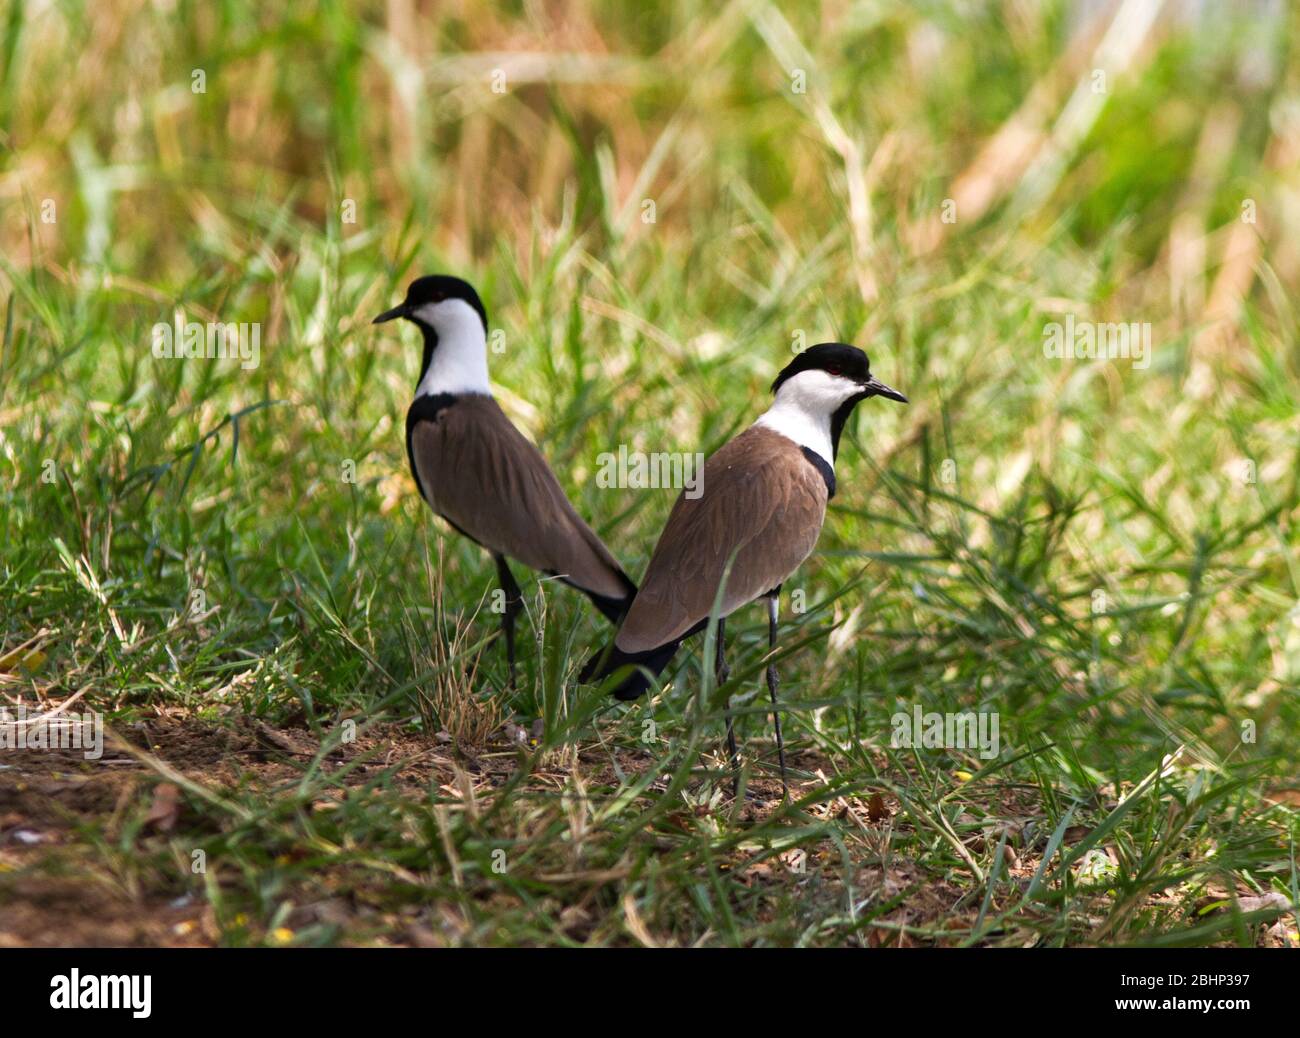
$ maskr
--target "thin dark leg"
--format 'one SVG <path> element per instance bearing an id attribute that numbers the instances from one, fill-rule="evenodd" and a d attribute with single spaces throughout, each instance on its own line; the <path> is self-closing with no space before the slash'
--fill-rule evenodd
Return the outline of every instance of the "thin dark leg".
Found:
<path id="1" fill-rule="evenodd" d="M 725 618 L 719 618 L 716 639 L 715 680 L 719 688 L 728 680 L 730 670 L 725 660 Z M 733 775 L 733 796 L 739 796 L 739 760 L 734 728 L 734 720 L 729 708 L 726 714 L 726 729 L 729 760 Z"/>
<path id="2" fill-rule="evenodd" d="M 500 585 L 505 594 L 505 608 L 502 614 L 501 629 L 504 637 L 509 670 L 509 684 L 512 691 L 516 686 L 516 671 L 514 641 L 514 629 L 516 617 L 523 608 L 522 594 L 512 574 L 506 559 L 500 555 L 494 555 L 498 571 Z"/>
<path id="3" fill-rule="evenodd" d="M 789 800 L 789 795 L 781 725 L 778 706 L 777 691 L 779 683 L 775 662 L 769 662 L 766 672 L 767 683 L 773 709 L 773 717 L 784 799 Z M 768 597 L 769 634 L 769 651 L 774 650 L 776 646 L 779 606 L 779 588 Z"/>

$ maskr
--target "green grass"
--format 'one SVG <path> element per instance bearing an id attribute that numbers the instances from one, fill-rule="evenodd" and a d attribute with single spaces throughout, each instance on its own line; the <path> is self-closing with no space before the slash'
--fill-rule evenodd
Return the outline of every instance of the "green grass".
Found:
<path id="1" fill-rule="evenodd" d="M 161 717 L 228 732 L 255 719 L 309 746 L 273 774 L 187 769 L 178 828 L 162 834 L 145 825 L 166 742 L 110 811 L 48 822 L 62 837 L 33 851 L 0 842 L 0 900 L 28 900 L 54 877 L 85 879 L 109 901 L 145 906 L 187 894 L 208 913 L 207 939 L 234 944 L 432 941 L 483 944 L 1294 944 L 1298 916 L 1241 899 L 1300 900 L 1296 863 L 1300 665 L 1300 450 L 1294 189 L 1295 12 L 1273 25 L 1274 63 L 1263 81 L 1240 72 L 1261 46 L 1245 25 L 1162 24 L 1129 64 L 1109 68 L 1104 104 L 1084 126 L 1057 119 L 1094 64 L 1088 48 L 1071 50 L 1069 5 L 834 5 L 782 15 L 766 4 L 569 5 L 551 17 L 474 2 L 441 21 L 409 4 L 323 3 L 309 16 L 237 1 L 217 6 L 179 2 L 174 7 L 0 4 L 0 653 L 40 651 L 0 672 L 3 699 L 53 705 L 76 691 L 124 737 Z M 575 594 L 528 574 L 521 689 L 506 693 L 500 647 L 488 643 L 472 682 L 464 673 L 493 631 L 491 560 L 432 519 L 407 475 L 402 423 L 420 360 L 414 330 L 368 324 L 418 273 L 456 272 L 476 283 L 504 340 L 489 361 L 502 406 L 542 447 L 571 497 L 638 579 L 675 492 L 599 489 L 596 456 L 606 450 L 712 451 L 755 418 L 795 342 L 853 341 L 912 403 L 861 405 L 841 449 L 836 496 L 816 553 L 786 585 L 780 666 L 799 795 L 788 808 L 735 810 L 720 766 L 721 700 L 700 695 L 702 643 L 679 655 L 672 687 L 648 703 L 616 707 L 572 679 L 607 629 Z M 728 625 L 749 780 L 770 791 L 774 758 L 761 679 L 766 617 L 754 606 Z M 154 359 L 149 330 L 180 310 L 190 319 L 261 322 L 260 365 Z M 1042 327 L 1063 317 L 1152 324 L 1151 366 L 1046 359 Z M 1002 754 L 891 747 L 892 715 L 924 711 L 998 711 Z M 1060 164 L 1018 166 L 1009 146 L 971 164 L 1035 91 Z M 522 750 L 485 737 L 439 742 L 435 728 L 498 717 L 545 735 Z M 1246 198 L 1258 206 L 1243 288 L 1229 247 Z M 1213 148 L 1199 142 L 1215 105 L 1232 128 Z M 7 806 L 22 805 L 23 759 L 1 782 Z M 958 199 L 955 224 L 937 223 L 946 198 Z M 959 188 L 986 174 L 988 196 Z M 364 738 L 340 743 L 350 717 Z"/>

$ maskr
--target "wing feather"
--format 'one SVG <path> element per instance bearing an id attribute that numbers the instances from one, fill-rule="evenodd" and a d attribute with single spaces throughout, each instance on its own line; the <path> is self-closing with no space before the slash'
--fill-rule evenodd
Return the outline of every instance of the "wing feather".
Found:
<path id="1" fill-rule="evenodd" d="M 782 583 L 814 549 L 822 525 L 828 495 L 825 481 L 793 442 L 763 427 L 751 427 L 708 459 L 703 472 L 703 494 L 694 500 L 679 495 L 653 554 L 644 579 L 615 642 L 622 652 L 644 652 L 684 636 L 709 616 L 729 558 L 736 554 L 723 596 L 721 615 L 726 615 Z"/>
<path id="2" fill-rule="evenodd" d="M 603 542 L 577 514 L 540 451 L 518 431 L 490 396 L 464 397 L 437 412 L 435 418 L 417 421 L 410 430 L 411 457 L 421 488 L 434 511 L 484 547 L 543 572 L 560 575 L 583 590 L 611 598 L 625 598 L 633 586 Z"/>

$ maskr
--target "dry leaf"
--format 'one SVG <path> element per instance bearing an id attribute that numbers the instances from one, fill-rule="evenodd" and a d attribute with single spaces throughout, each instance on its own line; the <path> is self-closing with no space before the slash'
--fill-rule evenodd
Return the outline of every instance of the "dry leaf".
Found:
<path id="1" fill-rule="evenodd" d="M 1275 908 L 1285 911 L 1291 908 L 1290 903 L 1286 897 L 1276 892 L 1270 892 L 1260 896 L 1250 896 L 1240 897 L 1238 901 L 1239 908 L 1243 913 L 1247 913 L 1271 908 Z"/>
<path id="2" fill-rule="evenodd" d="M 886 806 L 883 797 L 880 793 L 873 793 L 869 799 L 867 805 L 868 817 L 872 822 L 880 822 L 890 817 L 890 812 Z"/>
<path id="3" fill-rule="evenodd" d="M 176 784 L 165 782 L 155 786 L 153 801 L 145 822 L 145 827 L 151 827 L 161 832 L 167 832 L 174 828 L 179 816 L 180 804 L 180 791 Z"/>

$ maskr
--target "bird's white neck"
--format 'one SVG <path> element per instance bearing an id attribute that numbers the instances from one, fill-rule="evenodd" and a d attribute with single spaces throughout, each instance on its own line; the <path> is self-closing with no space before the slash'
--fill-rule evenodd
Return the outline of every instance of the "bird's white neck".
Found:
<path id="1" fill-rule="evenodd" d="M 797 401 L 779 396 L 767 411 L 756 420 L 755 425 L 775 431 L 798 444 L 813 451 L 833 467 L 834 463 L 834 453 L 831 434 L 831 415 L 807 409 Z"/>
<path id="2" fill-rule="evenodd" d="M 845 403 L 861 393 L 862 387 L 853 380 L 816 369 L 811 369 L 799 373 L 785 381 L 778 390 L 772 406 L 754 423 L 772 430 L 813 451 L 833 467 L 838 437 L 835 416 Z"/>
<path id="3" fill-rule="evenodd" d="M 490 394 L 487 363 L 486 332 L 478 312 L 462 300 L 455 299 L 427 305 L 412 314 L 419 322 L 437 334 L 437 346 L 432 352 L 416 390 L 416 396 L 447 394 Z"/>

